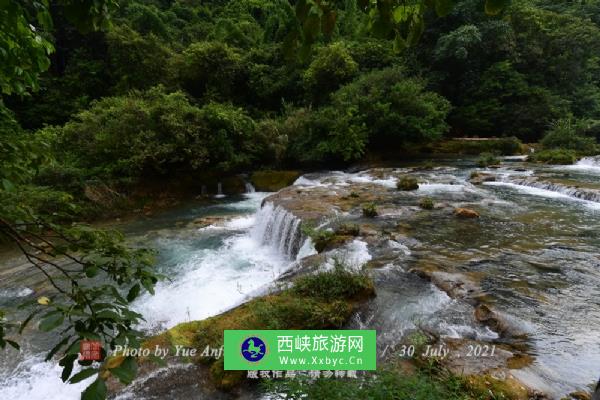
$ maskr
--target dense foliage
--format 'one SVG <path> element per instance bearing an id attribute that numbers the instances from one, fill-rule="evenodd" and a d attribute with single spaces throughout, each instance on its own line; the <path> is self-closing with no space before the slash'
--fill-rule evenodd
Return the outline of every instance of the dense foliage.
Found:
<path id="1" fill-rule="evenodd" d="M 238 0 L 197 4 L 174 1 L 131 0 L 123 3 L 113 18 L 114 26 L 103 32 L 81 33 L 60 13 L 55 17 L 61 28 L 53 38 L 57 51 L 52 56 L 52 68 L 39 79 L 40 90 L 29 95 L 5 97 L 5 105 L 14 111 L 18 124 L 32 131 L 52 124 L 34 137 L 43 137 L 61 156 L 66 171 L 79 170 L 81 179 L 128 180 L 135 183 L 146 177 L 204 170 L 233 173 L 253 168 L 340 163 L 353 161 L 377 151 L 402 153 L 416 144 L 428 143 L 448 136 L 515 137 L 525 142 L 539 141 L 561 119 L 572 119 L 574 124 L 590 124 L 600 118 L 600 91 L 597 80 L 600 34 L 598 8 L 569 2 L 521 1 L 512 2 L 476 0 L 417 2 L 410 6 L 392 1 L 375 12 L 365 1 L 349 0 L 334 6 L 305 0 L 296 3 Z"/>

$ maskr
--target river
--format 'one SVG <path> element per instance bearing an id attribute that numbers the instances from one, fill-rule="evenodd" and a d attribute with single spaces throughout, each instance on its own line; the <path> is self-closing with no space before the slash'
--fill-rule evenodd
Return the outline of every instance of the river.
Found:
<path id="1" fill-rule="evenodd" d="M 411 272 L 413 267 L 426 264 L 446 273 L 460 273 L 475 276 L 483 297 L 523 332 L 528 352 L 534 359 L 533 363 L 512 371 L 519 379 L 557 398 L 575 390 L 588 389 L 600 374 L 600 195 L 600 161 L 589 158 L 569 167 L 532 166 L 517 159 L 507 159 L 501 168 L 485 171 L 496 176 L 494 181 L 475 186 L 467 181 L 476 168 L 472 160 L 448 161 L 433 169 L 415 172 L 422 186 L 416 192 L 398 193 L 395 203 L 399 209 L 415 203 L 415 199 L 426 197 L 455 206 L 470 206 L 482 214 L 478 221 L 462 221 L 441 212 L 415 213 L 406 240 L 390 243 L 388 251 L 359 238 L 346 245 L 345 253 L 356 266 L 385 254 L 388 263 L 374 272 L 379 296 L 355 318 L 355 325 L 376 328 L 382 338 L 398 340 L 418 326 L 430 328 L 442 337 L 502 341 L 501 335 L 473 319 L 471 305 L 450 297 L 444 292 Z M 268 204 L 260 210 L 261 203 L 268 193 L 248 193 L 241 196 L 220 199 L 213 205 L 187 204 L 152 217 L 118 225 L 133 243 L 156 248 L 159 252 L 158 270 L 171 278 L 158 284 L 155 296 L 144 295 L 133 305 L 146 319 L 140 328 L 153 333 L 183 322 L 215 315 L 264 292 L 297 258 L 310 253 L 300 236 L 298 219 Z M 59 367 L 52 362 L 43 362 L 44 351 L 54 339 L 29 328 L 22 339 L 23 351 L 8 350 L 0 353 L 0 399 L 76 399 L 87 381 L 72 386 L 61 384 Z M 0 272 L 0 307 L 19 313 L 15 307 L 21 301 L 37 297 L 45 290 L 40 275 L 25 266 L 20 256 L 4 255 Z M 304 190 L 319 187 L 335 190 L 350 184 L 368 183 L 381 186 L 382 190 L 395 191 L 394 175 L 377 177 L 364 172 L 324 172 L 300 177 L 296 184 Z M 394 221 L 402 214 L 381 215 L 381 220 Z M 203 217 L 213 217 L 213 224 L 197 224 Z M 359 220 L 351 211 L 344 218 Z"/>

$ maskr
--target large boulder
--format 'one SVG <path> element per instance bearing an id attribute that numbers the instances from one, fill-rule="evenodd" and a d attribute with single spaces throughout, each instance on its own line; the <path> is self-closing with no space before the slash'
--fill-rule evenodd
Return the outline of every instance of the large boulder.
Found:
<path id="1" fill-rule="evenodd" d="M 251 175 L 250 179 L 257 191 L 276 192 L 284 188 L 293 184 L 296 179 L 300 176 L 300 172 L 296 171 L 256 171 Z"/>

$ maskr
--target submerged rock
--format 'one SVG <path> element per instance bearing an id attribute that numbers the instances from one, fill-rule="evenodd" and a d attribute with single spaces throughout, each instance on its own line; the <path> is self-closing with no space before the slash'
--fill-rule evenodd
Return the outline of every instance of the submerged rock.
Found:
<path id="1" fill-rule="evenodd" d="M 417 179 L 413 177 L 403 176 L 397 183 L 397 188 L 398 190 L 407 191 L 419 190 L 419 185 Z"/>
<path id="2" fill-rule="evenodd" d="M 471 209 L 465 208 L 456 208 L 454 212 L 455 215 L 462 218 L 477 218 L 481 217 L 479 213 Z"/>

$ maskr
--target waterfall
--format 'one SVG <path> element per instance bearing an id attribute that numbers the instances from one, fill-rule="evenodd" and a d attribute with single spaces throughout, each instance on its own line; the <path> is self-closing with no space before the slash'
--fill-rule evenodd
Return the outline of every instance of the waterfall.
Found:
<path id="1" fill-rule="evenodd" d="M 222 183 L 220 182 L 218 182 L 217 187 L 217 195 L 214 197 L 218 198 L 222 198 L 225 197 L 225 196 L 222 191 Z"/>
<path id="2" fill-rule="evenodd" d="M 569 166 L 568 169 L 576 169 L 594 171 L 600 171 L 600 156 L 596 156 L 594 157 L 585 157 L 580 160 L 575 164 L 573 166 Z"/>
<path id="3" fill-rule="evenodd" d="M 245 185 L 245 192 L 248 193 L 255 193 L 256 191 L 254 187 L 250 182 L 246 182 Z"/>
<path id="4" fill-rule="evenodd" d="M 274 206 L 272 202 L 267 202 L 258 213 L 256 217 L 256 224 L 251 233 L 254 239 L 266 245 L 276 248 L 280 253 L 286 255 L 289 259 L 294 259 L 300 248 L 303 236 L 300 228 L 301 220 L 280 206 Z"/>
<path id="5" fill-rule="evenodd" d="M 577 199 L 600 203 L 600 191 L 598 190 L 565 185 L 563 184 L 547 181 L 538 180 L 536 177 L 512 177 L 508 176 L 501 179 L 501 181 L 517 185 L 524 186 L 551 191 L 563 194 Z"/>

